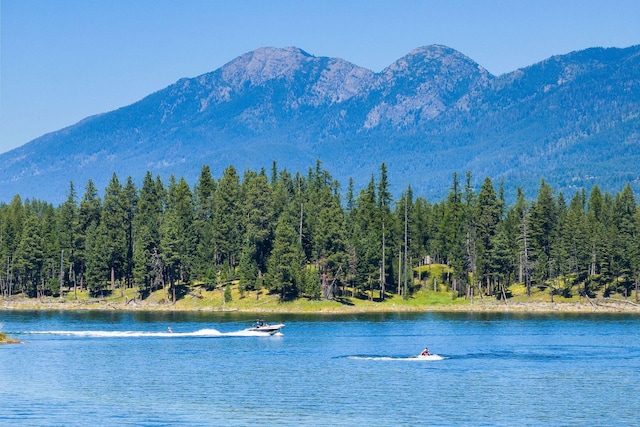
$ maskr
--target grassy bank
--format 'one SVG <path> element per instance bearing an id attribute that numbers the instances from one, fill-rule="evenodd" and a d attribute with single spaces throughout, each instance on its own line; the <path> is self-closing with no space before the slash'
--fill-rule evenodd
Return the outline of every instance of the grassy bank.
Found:
<path id="1" fill-rule="evenodd" d="M 9 299 L 0 299 L 0 310 L 129 310 L 152 311 L 231 311 L 253 313 L 349 313 L 372 312 L 401 312 L 406 311 L 423 312 L 434 311 L 557 312 L 640 312 L 640 305 L 632 298 L 587 298 L 576 296 L 569 298 L 554 296 L 552 301 L 548 292 L 534 289 L 529 297 L 523 286 L 515 286 L 509 289 L 511 296 L 506 300 L 499 300 L 488 296 L 469 298 L 459 297 L 441 288 L 437 291 L 429 290 L 420 290 L 407 299 L 393 295 L 387 295 L 383 301 L 379 300 L 378 292 L 374 292 L 375 299 L 350 297 L 342 297 L 331 300 L 316 300 L 300 299 L 282 303 L 277 296 L 261 291 L 242 294 L 233 286 L 226 300 L 223 290 L 207 290 L 201 287 L 192 288 L 178 299 L 175 304 L 166 299 L 162 290 L 156 291 L 143 301 L 137 300 L 134 288 L 123 291 L 117 290 L 112 294 L 99 298 L 90 298 L 86 292 L 68 293 L 62 298 L 27 299 L 20 296 L 15 296 Z"/>
<path id="2" fill-rule="evenodd" d="M 155 291 L 143 300 L 138 298 L 136 289 L 108 291 L 99 298 L 91 298 L 87 292 L 65 292 L 62 298 L 49 297 L 37 299 L 14 296 L 10 298 L 0 298 L 0 310 L 128 310 L 151 311 L 229 311 L 253 313 L 279 312 L 284 313 L 349 313 L 370 312 L 435 311 L 558 312 L 640 312 L 640 306 L 635 296 L 606 298 L 603 290 L 593 298 L 580 296 L 579 287 L 575 286 L 564 294 L 571 296 L 550 295 L 549 288 L 532 287 L 529 296 L 524 284 L 512 284 L 503 295 L 509 297 L 499 300 L 490 296 L 460 297 L 446 286 L 446 282 L 451 269 L 443 264 L 430 264 L 414 268 L 413 286 L 420 289 L 406 300 L 394 294 L 387 294 L 382 300 L 378 291 L 368 292 L 364 295 L 338 297 L 332 300 L 311 300 L 304 298 L 284 302 L 275 294 L 270 294 L 265 290 L 241 293 L 237 285 L 229 285 L 226 294 L 224 289 L 211 290 L 202 285 L 178 286 L 176 302 L 162 290 Z M 342 290 L 347 295 L 351 295 L 352 289 Z"/>

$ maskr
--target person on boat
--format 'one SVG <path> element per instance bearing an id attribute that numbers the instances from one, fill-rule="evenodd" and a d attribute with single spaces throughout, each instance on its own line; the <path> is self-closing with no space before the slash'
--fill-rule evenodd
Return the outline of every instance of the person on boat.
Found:
<path id="1" fill-rule="evenodd" d="M 423 351 L 422 351 L 420 355 L 423 356 L 430 356 L 430 353 L 428 348 L 426 346 Z"/>

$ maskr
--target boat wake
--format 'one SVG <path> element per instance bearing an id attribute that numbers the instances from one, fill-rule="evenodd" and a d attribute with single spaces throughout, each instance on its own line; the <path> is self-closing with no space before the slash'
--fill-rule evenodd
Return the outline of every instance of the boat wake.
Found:
<path id="1" fill-rule="evenodd" d="M 443 360 L 446 358 L 436 354 L 433 354 L 428 356 L 411 356 L 405 357 L 383 356 L 372 356 L 362 355 L 348 356 L 347 358 L 355 360 L 363 360 L 386 361 L 408 361 L 413 362 L 434 361 L 438 361 Z"/>
<path id="2" fill-rule="evenodd" d="M 29 332 L 29 334 L 44 335 L 54 335 L 76 337 L 99 338 L 123 338 L 146 337 L 177 338 L 184 337 L 206 337 L 210 338 L 219 337 L 260 337 L 273 336 L 268 333 L 255 331 L 245 330 L 230 332 L 221 332 L 215 329 L 201 329 L 193 332 L 158 332 L 136 331 L 67 331 L 61 330 L 45 331 Z M 281 333 L 278 333 L 274 336 L 281 336 Z"/>

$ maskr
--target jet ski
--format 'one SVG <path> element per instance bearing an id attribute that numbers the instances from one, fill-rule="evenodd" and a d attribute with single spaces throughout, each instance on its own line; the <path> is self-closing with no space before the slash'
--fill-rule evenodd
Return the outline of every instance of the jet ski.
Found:
<path id="1" fill-rule="evenodd" d="M 443 360 L 443 357 L 439 356 L 440 355 L 430 353 L 429 349 L 426 346 L 418 356 L 415 356 L 416 359 L 423 360 Z"/>

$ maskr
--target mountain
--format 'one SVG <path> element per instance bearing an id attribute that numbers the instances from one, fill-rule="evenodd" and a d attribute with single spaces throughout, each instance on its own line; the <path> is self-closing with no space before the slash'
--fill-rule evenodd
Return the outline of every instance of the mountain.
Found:
<path id="1" fill-rule="evenodd" d="M 378 74 L 338 58 L 315 57 L 297 48 L 261 48 L 238 57 L 215 71 L 193 78 L 186 78 L 131 105 L 85 119 L 75 125 L 47 134 L 0 156 L 0 201 L 8 202 L 17 192 L 24 198 L 38 198 L 56 203 L 63 200 L 71 179 L 80 193 L 89 177 L 103 190 L 114 171 L 122 179 L 130 175 L 139 183 L 147 169 L 166 178 L 172 173 L 194 183 L 203 164 L 209 164 L 217 177 L 231 164 L 239 170 L 269 168 L 274 160 L 280 168 L 304 173 L 318 159 L 345 186 L 350 176 L 363 187 L 384 161 L 388 165 L 390 181 L 397 191 L 411 185 L 416 194 L 439 200 L 452 184 L 452 174 L 470 171 L 478 183 L 488 175 L 496 184 L 503 179 L 509 197 L 515 194 L 515 186 L 522 186 L 527 197 L 534 198 L 541 178 L 568 196 L 595 183 L 605 190 L 618 191 L 629 181 L 637 195 L 640 191 L 640 48 L 594 48 L 553 57 L 539 63 L 496 77 L 471 59 L 447 46 L 434 45 L 415 49 Z"/>

